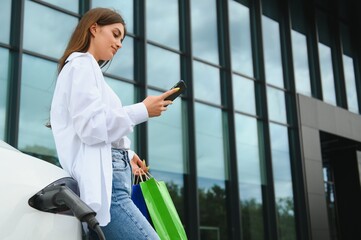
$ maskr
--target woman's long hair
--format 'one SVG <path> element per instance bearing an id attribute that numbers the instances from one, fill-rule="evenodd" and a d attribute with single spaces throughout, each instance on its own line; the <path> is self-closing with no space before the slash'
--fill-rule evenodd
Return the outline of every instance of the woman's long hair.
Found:
<path id="1" fill-rule="evenodd" d="M 79 22 L 72 35 L 65 50 L 63 55 L 60 59 L 58 65 L 58 72 L 60 73 L 65 64 L 66 59 L 68 58 L 71 53 L 76 52 L 85 52 L 89 49 L 91 37 L 90 27 L 95 23 L 101 26 L 110 25 L 116 23 L 121 23 L 124 27 L 124 37 L 126 34 L 126 28 L 125 21 L 119 13 L 114 10 L 106 8 L 94 8 L 85 13 Z"/>
<path id="2" fill-rule="evenodd" d="M 58 72 L 59 74 L 65 64 L 66 60 L 72 52 L 85 52 L 89 49 L 91 37 L 90 28 L 94 23 L 96 23 L 101 26 L 110 25 L 116 23 L 121 23 L 124 27 L 124 38 L 126 34 L 126 27 L 125 22 L 121 15 L 114 10 L 106 8 L 94 8 L 85 13 L 79 22 L 72 35 L 65 50 L 63 55 L 60 59 L 58 63 Z M 45 125 L 46 127 L 51 128 L 50 119 Z M 103 61 L 99 61 L 100 65 L 104 66 L 107 64 Z"/>

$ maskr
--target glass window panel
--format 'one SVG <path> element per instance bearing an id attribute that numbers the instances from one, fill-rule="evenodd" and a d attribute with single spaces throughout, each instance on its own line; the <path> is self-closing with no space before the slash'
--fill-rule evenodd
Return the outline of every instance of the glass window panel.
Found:
<path id="1" fill-rule="evenodd" d="M 346 55 L 343 55 L 343 62 L 345 77 L 346 90 L 347 98 L 348 109 L 353 112 L 358 113 L 359 113 L 356 86 L 356 82 L 354 69 L 353 60 L 352 58 Z"/>
<path id="2" fill-rule="evenodd" d="M 288 131 L 287 127 L 286 127 L 270 123 L 270 129 L 272 164 L 276 203 L 276 208 L 278 213 L 277 218 L 278 222 L 279 238 L 284 240 L 293 239 L 297 239 L 296 236 L 294 212 L 294 208 L 293 191 L 291 171 L 290 160 L 289 144 L 288 139 Z"/>
<path id="3" fill-rule="evenodd" d="M 127 31 L 133 33 L 134 33 L 134 22 L 133 18 L 134 14 L 134 0 L 93 0 L 91 1 L 92 5 L 92 8 L 99 7 L 103 7 L 115 9 L 118 13 L 120 13 L 124 20 L 126 24 Z"/>
<path id="4" fill-rule="evenodd" d="M 270 18 L 266 17 L 267 16 L 262 16 L 262 24 L 263 42 L 265 63 L 266 79 L 267 83 L 283 88 L 284 84 L 283 77 L 282 62 L 281 53 L 280 38 L 280 34 L 279 23 Z"/>
<path id="5" fill-rule="evenodd" d="M 292 43 L 292 49 L 294 69 L 296 91 L 307 96 L 311 96 L 311 90 L 310 77 L 308 61 L 307 48 L 307 43 L 306 36 L 294 30 L 291 31 Z"/>
<path id="6" fill-rule="evenodd" d="M 308 56 L 307 43 L 305 22 L 304 5 L 304 0 L 290 0 L 292 26 L 291 35 L 292 51 L 294 68 L 295 82 L 296 91 L 304 95 L 308 96 L 312 96 L 311 88 L 309 67 Z"/>
<path id="7" fill-rule="evenodd" d="M 44 125 L 49 121 L 51 102 L 56 81 L 57 73 L 57 64 L 49 61 L 27 55 L 23 55 L 21 90 L 20 112 L 19 127 L 19 140 L 18 145 L 20 150 L 22 151 L 50 156 L 56 156 L 56 149 L 51 130 Z"/>
<path id="8" fill-rule="evenodd" d="M 279 122 L 283 123 L 287 123 L 286 107 L 285 102 L 285 94 L 283 91 L 276 89 L 272 87 L 267 87 L 267 94 L 268 108 L 269 118 L 270 120 Z"/>
<path id="9" fill-rule="evenodd" d="M 292 182 L 288 181 L 279 181 L 275 180 L 275 184 L 276 206 L 277 215 L 278 229 L 278 239 L 283 240 L 288 240 L 292 239 L 295 240 L 297 239 L 296 228 L 296 223 L 294 209 L 294 199 L 293 195 Z"/>
<path id="10" fill-rule="evenodd" d="M 237 75 L 233 75 L 233 93 L 234 107 L 236 110 L 244 112 L 255 115 L 256 113 L 255 92 L 255 85 L 254 81 L 248 79 Z"/>
<path id="11" fill-rule="evenodd" d="M 0 19 L 1 25 L 0 38 L 0 42 L 2 42 L 8 44 L 10 40 L 10 32 L 11 12 L 11 0 L 2 0 L 0 4 Z"/>
<path id="12" fill-rule="evenodd" d="M 175 101 L 172 105 L 168 107 L 167 111 L 163 113 L 161 117 L 153 118 L 148 121 L 148 133 L 149 155 L 150 168 L 159 171 L 178 173 L 186 173 L 183 152 L 183 141 L 185 129 L 183 130 L 181 105 L 181 101 Z M 158 95 L 162 92 L 150 91 L 149 90 L 148 95 Z"/>
<path id="13" fill-rule="evenodd" d="M 238 114 L 235 115 L 236 132 L 237 154 L 238 176 L 238 181 L 242 183 L 246 183 L 257 184 L 261 185 L 261 176 L 260 161 L 258 140 L 257 121 L 255 118 L 250 117 Z"/>
<path id="14" fill-rule="evenodd" d="M 56 58 L 60 58 L 64 51 L 68 41 L 79 19 L 54 10 L 32 1 L 26 1 L 25 4 L 24 36 L 24 48 L 28 50 Z"/>
<path id="15" fill-rule="evenodd" d="M 246 239 L 263 239 L 263 221 L 262 190 L 261 169 L 258 139 L 258 132 L 257 119 L 239 114 L 235 114 L 237 156 L 238 176 L 241 209 L 242 215 L 243 237 Z"/>
<path id="16" fill-rule="evenodd" d="M 128 36 L 124 39 L 122 48 L 118 50 L 117 54 L 116 54 L 108 65 L 103 68 L 103 71 L 107 73 L 112 74 L 116 76 L 123 77 L 132 80 L 134 80 L 134 39 Z"/>
<path id="17" fill-rule="evenodd" d="M 289 150 L 288 135 L 288 131 L 287 127 L 271 123 L 270 126 L 271 148 L 272 154 L 273 171 L 274 179 L 282 180 L 287 181 L 291 181 L 290 157 Z"/>
<path id="18" fill-rule="evenodd" d="M 168 46 L 172 48 L 179 49 L 179 31 L 178 4 L 179 0 L 146 0 L 146 13 L 147 37 L 148 39 Z"/>
<path id="19" fill-rule="evenodd" d="M 321 78 L 322 86 L 323 100 L 328 103 L 335 105 L 336 105 L 335 83 L 334 82 L 333 67 L 332 63 L 331 48 L 319 42 L 318 46 L 320 62 Z"/>
<path id="20" fill-rule="evenodd" d="M 52 3 L 50 4 L 56 5 L 60 7 L 76 13 L 80 12 L 79 11 L 79 1 L 69 0 L 42 0 L 45 2 Z"/>
<path id="21" fill-rule="evenodd" d="M 210 102 L 216 104 L 221 104 L 220 85 L 220 76 L 219 69 L 203 63 L 197 61 L 193 61 L 194 84 L 194 92 L 195 98 L 201 100 Z"/>
<path id="22" fill-rule="evenodd" d="M 263 214 L 262 194 L 262 190 L 261 185 L 255 184 L 243 183 L 239 183 L 239 190 L 241 198 L 240 202 L 241 210 L 242 222 L 241 220 L 242 226 L 242 235 L 244 239 L 251 239 L 249 240 L 258 239 L 265 239 L 264 233 Z"/>
<path id="23" fill-rule="evenodd" d="M 355 74 L 353 58 L 353 53 L 351 45 L 350 33 L 349 28 L 345 24 L 341 24 L 341 33 L 343 53 L 343 63 L 345 79 L 346 90 L 347 98 L 348 109 L 353 112 L 358 113 L 359 113 L 359 109 L 357 95 L 357 91 Z"/>
<path id="24" fill-rule="evenodd" d="M 167 90 L 173 86 L 177 82 L 180 80 L 180 56 L 177 54 L 149 44 L 147 46 L 147 74 L 148 84 L 154 86 Z"/>
<path id="25" fill-rule="evenodd" d="M 198 0 L 196 1 L 191 1 L 191 13 L 192 35 L 192 48 L 194 56 L 198 57 L 216 64 L 219 64 L 218 42 L 217 31 L 217 27 L 218 23 L 217 19 L 216 0 Z"/>
<path id="26" fill-rule="evenodd" d="M 252 49 L 251 41 L 250 18 L 250 12 L 249 8 L 233 0 L 229 1 L 229 13 L 230 35 L 232 66 L 233 70 L 240 72 L 249 76 L 253 77 L 253 72 Z"/>
<path id="27" fill-rule="evenodd" d="M 333 105 L 337 105 L 336 98 L 334 76 L 333 72 L 332 55 L 332 51 L 330 42 L 330 38 L 329 26 L 327 16 L 323 11 L 317 11 L 317 16 L 318 34 L 319 44 L 318 42 L 319 59 L 321 75 L 322 91 L 323 97 L 323 101 L 324 101 Z"/>
<path id="28" fill-rule="evenodd" d="M 199 177 L 209 178 L 221 180 L 225 180 L 226 177 L 225 172 L 224 145 L 223 140 L 223 134 L 222 113 L 221 109 L 216 108 L 205 105 L 204 104 L 196 103 L 195 107 L 196 127 L 196 141 L 197 163 L 197 169 Z M 210 116 L 213 119 L 210 122 Z"/>
<path id="29" fill-rule="evenodd" d="M 111 78 L 105 77 L 105 79 L 108 84 L 121 100 L 123 106 L 125 106 L 130 105 L 135 103 L 134 85 L 117 80 Z M 131 148 L 133 151 L 136 147 L 135 136 L 134 132 L 131 133 L 126 136 L 131 140 L 132 144 Z"/>
<path id="30" fill-rule="evenodd" d="M 9 75 L 8 71 L 9 67 L 9 53 L 8 49 L 0 48 L 0 138 L 1 140 L 5 140 L 5 128 L 7 108 L 8 85 L 9 79 L 8 81 Z"/>
<path id="31" fill-rule="evenodd" d="M 227 209 L 229 209 L 229 205 L 227 201 L 226 202 L 227 197 L 225 187 L 225 182 L 207 178 L 199 177 L 198 180 L 198 193 L 200 225 L 200 239 L 210 240 L 213 239 L 231 239 L 228 235 L 229 230 L 228 229 L 229 225 L 227 221 Z"/>

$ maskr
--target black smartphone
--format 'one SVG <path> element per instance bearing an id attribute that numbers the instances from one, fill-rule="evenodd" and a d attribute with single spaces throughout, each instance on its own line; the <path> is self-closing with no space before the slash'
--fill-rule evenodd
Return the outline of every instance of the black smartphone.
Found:
<path id="1" fill-rule="evenodd" d="M 175 84 L 171 89 L 177 88 L 181 88 L 179 90 L 166 98 L 165 100 L 169 100 L 173 101 L 175 99 L 181 94 L 185 91 L 186 87 L 185 81 L 181 80 Z"/>

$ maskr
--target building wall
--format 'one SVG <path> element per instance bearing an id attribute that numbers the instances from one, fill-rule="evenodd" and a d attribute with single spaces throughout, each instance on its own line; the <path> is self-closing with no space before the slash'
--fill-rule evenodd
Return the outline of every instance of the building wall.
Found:
<path id="1" fill-rule="evenodd" d="M 323 170 L 323 164 L 320 131 L 332 134 L 361 143 L 361 116 L 330 105 L 321 101 L 300 95 L 298 97 L 298 105 L 300 113 L 300 121 L 302 152 L 304 166 L 306 187 L 308 207 L 312 235 L 312 239 L 334 239 L 330 237 L 330 228 L 335 227 L 329 225 L 329 220 L 325 198 L 325 188 Z M 346 153 L 343 153 L 342 161 L 348 161 Z M 352 200 L 347 198 L 350 205 Z M 354 192 L 354 198 L 358 194 Z M 357 207 L 353 210 L 356 211 Z"/>
<path id="2" fill-rule="evenodd" d="M 306 111 L 297 111 L 298 94 L 323 102 L 343 111 L 334 121 L 327 110 L 317 115 L 323 126 L 357 135 L 349 121 L 349 112 L 359 116 L 361 106 L 360 57 L 360 5 L 357 1 L 285 0 L 183 0 L 151 0 L 141 1 L 89 0 L 73 1 L 3 0 L 0 4 L 0 19 L 2 23 L 0 35 L 0 138 L 23 151 L 58 165 L 57 154 L 50 130 L 44 126 L 49 119 L 49 110 L 57 73 L 57 61 L 61 56 L 73 29 L 84 12 L 93 7 L 111 7 L 119 11 L 126 20 L 128 32 L 121 50 L 109 65 L 103 69 L 106 80 L 126 105 L 141 101 L 145 96 L 159 94 L 173 86 L 180 79 L 184 79 L 188 87 L 186 92 L 161 116 L 137 127 L 131 136 L 134 150 L 149 163 L 153 175 L 167 182 L 190 239 L 307 239 L 316 238 L 315 229 L 327 236 L 327 223 L 323 220 L 315 227 L 314 209 L 322 211 L 322 185 L 310 185 L 303 177 L 320 168 L 320 152 L 312 146 L 311 150 L 303 152 L 309 141 L 304 142 L 302 137 L 310 135 L 316 140 L 318 134 L 305 124 L 305 119 L 314 120 L 315 116 Z M 310 196 L 317 197 L 319 204 L 308 206 Z M 318 190 L 316 195 L 311 195 L 313 187 Z"/>

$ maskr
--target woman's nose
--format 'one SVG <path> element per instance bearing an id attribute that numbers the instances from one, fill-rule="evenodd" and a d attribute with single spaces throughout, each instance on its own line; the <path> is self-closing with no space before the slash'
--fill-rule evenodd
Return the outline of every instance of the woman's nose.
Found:
<path id="1" fill-rule="evenodd" d="M 122 48 L 122 42 L 120 41 L 119 40 L 116 44 L 118 49 Z"/>

